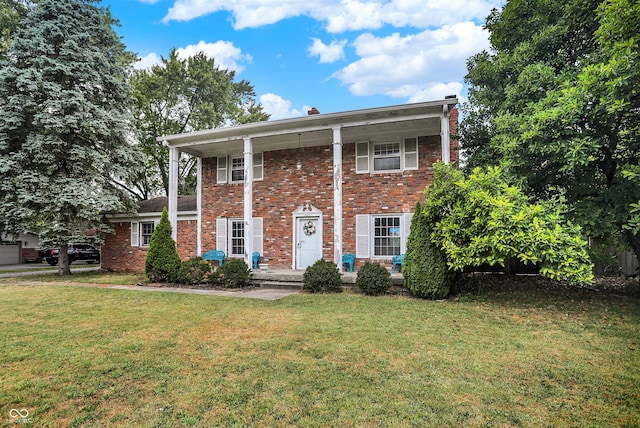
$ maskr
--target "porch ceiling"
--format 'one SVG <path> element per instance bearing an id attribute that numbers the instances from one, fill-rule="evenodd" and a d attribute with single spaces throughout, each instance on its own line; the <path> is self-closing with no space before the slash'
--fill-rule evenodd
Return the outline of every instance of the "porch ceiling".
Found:
<path id="1" fill-rule="evenodd" d="M 333 144 L 333 127 L 340 127 L 343 143 L 350 143 L 358 141 L 381 141 L 396 140 L 404 137 L 440 134 L 443 105 L 451 106 L 457 103 L 457 98 L 445 100 L 348 112 L 316 115 L 298 118 L 254 123 L 232 127 L 214 129 L 158 138 L 158 140 L 167 141 L 170 147 L 177 147 L 182 151 L 202 158 L 241 153 L 243 149 L 243 139 L 248 137 L 252 140 L 254 152 L 259 152 Z"/>

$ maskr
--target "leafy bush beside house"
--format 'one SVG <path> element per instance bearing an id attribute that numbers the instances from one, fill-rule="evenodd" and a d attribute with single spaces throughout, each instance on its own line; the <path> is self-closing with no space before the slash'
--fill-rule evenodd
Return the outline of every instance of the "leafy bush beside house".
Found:
<path id="1" fill-rule="evenodd" d="M 217 269 L 215 278 L 218 282 L 221 285 L 228 288 L 240 288 L 248 286 L 250 283 L 252 273 L 245 261 L 241 259 L 237 259 L 233 258 L 226 261 Z"/>
<path id="2" fill-rule="evenodd" d="M 491 167 L 484 169 L 477 168 L 466 178 L 460 170 L 448 165 L 438 162 L 434 167 L 434 181 L 431 187 L 425 190 L 426 201 L 419 216 L 426 216 L 424 229 L 430 232 L 429 240 L 443 250 L 450 269 L 461 271 L 467 267 L 472 266 L 504 264 L 506 258 L 515 257 L 524 263 L 541 264 L 540 273 L 552 279 L 563 279 L 574 284 L 588 284 L 594 281 L 587 243 L 581 236 L 581 229 L 564 218 L 563 213 L 565 207 L 560 200 L 533 202 L 518 188 L 509 184 L 500 169 Z"/>
<path id="3" fill-rule="evenodd" d="M 312 265 L 307 268 L 303 275 L 303 290 L 313 292 L 311 293 L 322 292 L 342 292 L 342 280 L 338 268 L 335 263 L 323 259 L 319 259 Z"/>
<path id="4" fill-rule="evenodd" d="M 383 266 L 377 263 L 367 262 L 358 270 L 355 286 L 365 294 L 370 295 L 384 295 L 393 285 L 389 271 Z"/>

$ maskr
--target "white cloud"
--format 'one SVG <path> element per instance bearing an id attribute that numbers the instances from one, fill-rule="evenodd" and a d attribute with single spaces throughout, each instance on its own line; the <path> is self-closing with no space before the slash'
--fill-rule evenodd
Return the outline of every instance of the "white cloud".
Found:
<path id="1" fill-rule="evenodd" d="M 146 69 L 150 69 L 152 66 L 161 64 L 162 60 L 157 54 L 152 52 L 140 58 L 140 60 L 134 64 L 134 68 L 142 70 Z"/>
<path id="2" fill-rule="evenodd" d="M 485 19 L 491 9 L 502 5 L 505 0 L 452 0 L 445 2 L 441 0 L 313 0 L 244 0 L 240 1 L 220 0 L 176 0 L 163 19 L 165 23 L 172 21 L 188 21 L 214 12 L 223 11 L 230 12 L 236 29 L 272 24 L 287 18 L 299 16 L 308 16 L 314 19 L 325 22 L 327 31 L 334 33 L 351 31 L 376 29 L 388 24 L 398 27 L 430 28 L 462 21 L 475 20 L 480 21 Z"/>
<path id="3" fill-rule="evenodd" d="M 284 99 L 278 95 L 270 93 L 259 96 L 260 103 L 263 107 L 264 111 L 270 114 L 270 120 L 275 120 L 296 117 L 305 116 L 310 108 L 306 105 L 300 110 L 291 108 L 291 101 Z"/>
<path id="4" fill-rule="evenodd" d="M 232 42 L 226 41 L 218 41 L 214 43 L 208 43 L 201 41 L 195 45 L 189 45 L 183 48 L 176 49 L 179 58 L 184 59 L 194 56 L 198 53 L 204 52 L 207 57 L 215 59 L 217 65 L 224 69 L 235 71 L 239 73 L 243 71 L 245 67 L 244 64 L 251 63 L 252 59 L 251 55 L 243 54 L 240 48 L 234 46 Z"/>
<path id="5" fill-rule="evenodd" d="M 235 47 L 232 42 L 224 41 L 220 41 L 213 43 L 208 43 L 201 41 L 197 44 L 175 49 L 179 59 L 184 59 L 194 56 L 202 51 L 207 57 L 215 59 L 215 63 L 222 69 L 226 69 L 241 73 L 244 69 L 246 64 L 251 63 L 252 59 L 251 55 L 243 54 L 240 48 Z M 139 69 L 149 69 L 155 65 L 160 65 L 163 59 L 157 54 L 152 52 L 140 58 L 140 60 L 134 64 L 134 68 Z"/>
<path id="6" fill-rule="evenodd" d="M 333 41 L 328 45 L 324 44 L 319 38 L 313 38 L 313 44 L 307 49 L 312 56 L 320 56 L 319 63 L 332 63 L 345 58 L 344 49 L 347 42 L 346 40 L 337 41 Z"/>
<path id="7" fill-rule="evenodd" d="M 438 95 L 459 94 L 462 88 L 460 77 L 466 74 L 466 58 L 489 46 L 488 33 L 479 26 L 468 21 L 433 30 L 426 30 L 420 33 L 403 36 L 397 33 L 384 37 L 377 37 L 371 34 L 364 34 L 358 37 L 353 44 L 360 59 L 337 71 L 333 76 L 349 87 L 352 94 L 360 96 L 379 94 L 416 100 L 442 98 Z"/>

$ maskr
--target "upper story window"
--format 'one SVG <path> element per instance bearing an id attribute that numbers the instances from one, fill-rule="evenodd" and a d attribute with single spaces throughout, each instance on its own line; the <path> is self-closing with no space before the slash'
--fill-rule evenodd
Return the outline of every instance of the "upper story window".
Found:
<path id="1" fill-rule="evenodd" d="M 244 160 L 243 156 L 238 158 L 231 158 L 231 182 L 240 182 L 244 181 Z"/>
<path id="2" fill-rule="evenodd" d="M 217 184 L 230 183 L 242 183 L 244 180 L 244 156 L 219 156 L 217 159 Z M 263 153 L 253 153 L 253 180 L 263 180 Z"/>
<path id="3" fill-rule="evenodd" d="M 374 171 L 378 171 L 401 170 L 401 164 L 400 143 L 377 143 L 373 145 L 374 149 L 374 155 L 373 159 L 374 167 Z"/>
<path id="4" fill-rule="evenodd" d="M 356 143 L 356 173 L 370 173 L 391 172 L 418 169 L 418 138 L 407 138 L 399 142 L 386 142 L 382 143 L 360 142 Z"/>

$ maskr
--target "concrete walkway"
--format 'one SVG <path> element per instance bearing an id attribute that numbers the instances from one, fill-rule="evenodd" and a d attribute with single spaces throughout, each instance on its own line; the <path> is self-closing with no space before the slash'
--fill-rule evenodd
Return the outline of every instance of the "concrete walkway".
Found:
<path id="1" fill-rule="evenodd" d="M 151 292 L 168 292 L 217 296 L 248 298 L 266 300 L 276 300 L 293 294 L 297 294 L 300 291 L 288 289 L 278 289 L 254 288 L 246 290 L 233 291 L 219 290 L 211 290 L 165 287 L 139 286 L 130 286 L 116 285 L 107 287 L 108 288 L 124 290 L 144 291 Z"/>
<path id="2" fill-rule="evenodd" d="M 0 283 L 0 285 L 34 285 L 57 286 L 99 288 L 148 292 L 161 292 L 191 294 L 245 298 L 265 300 L 277 300 L 290 295 L 299 293 L 299 290 L 289 289 L 249 288 L 245 290 L 220 290 L 196 289 L 172 287 L 139 286 L 135 285 L 116 285 L 70 282 L 54 282 L 32 281 L 26 280 L 6 281 Z"/>

